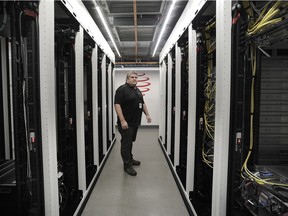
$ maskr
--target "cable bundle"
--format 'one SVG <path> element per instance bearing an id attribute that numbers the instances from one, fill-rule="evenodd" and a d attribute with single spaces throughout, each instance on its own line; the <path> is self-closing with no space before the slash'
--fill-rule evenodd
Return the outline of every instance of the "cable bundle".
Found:
<path id="1" fill-rule="evenodd" d="M 269 2 L 262 8 L 260 13 L 258 17 L 254 23 L 251 19 L 247 32 L 248 36 L 254 36 L 259 33 L 270 27 L 279 23 L 283 20 L 286 19 L 287 13 L 286 11 L 288 6 L 288 2 L 277 1 L 271 6 L 272 2 Z M 256 9 L 254 4 L 251 1 L 251 6 L 257 14 L 260 11 Z M 252 11 L 247 9 L 248 10 L 246 10 L 250 17 L 251 16 L 256 17 L 254 16 Z"/>

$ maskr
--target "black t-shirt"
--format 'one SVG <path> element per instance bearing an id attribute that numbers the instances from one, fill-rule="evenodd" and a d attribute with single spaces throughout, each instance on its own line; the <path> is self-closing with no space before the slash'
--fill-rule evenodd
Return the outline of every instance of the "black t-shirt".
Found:
<path id="1" fill-rule="evenodd" d="M 133 87 L 126 83 L 122 85 L 116 90 L 114 104 L 120 104 L 125 119 L 129 126 L 137 126 L 141 124 L 142 113 L 143 109 L 144 100 L 141 92 L 137 87 Z M 120 122 L 118 117 L 117 120 L 117 124 L 120 125 Z"/>

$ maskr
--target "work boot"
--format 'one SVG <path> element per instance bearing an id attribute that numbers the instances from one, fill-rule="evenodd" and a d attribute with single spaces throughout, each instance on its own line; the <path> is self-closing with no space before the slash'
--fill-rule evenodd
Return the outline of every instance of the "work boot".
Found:
<path id="1" fill-rule="evenodd" d="M 134 165 L 138 166 L 142 163 L 140 161 L 132 159 L 132 165 Z"/>
<path id="2" fill-rule="evenodd" d="M 128 166 L 124 166 L 124 170 L 130 175 L 132 176 L 136 176 L 137 174 L 137 173 L 131 165 L 126 165 Z"/>

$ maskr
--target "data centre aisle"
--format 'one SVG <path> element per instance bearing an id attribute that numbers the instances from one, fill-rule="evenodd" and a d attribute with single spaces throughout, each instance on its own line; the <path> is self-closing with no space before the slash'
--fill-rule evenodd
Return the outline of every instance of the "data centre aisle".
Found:
<path id="1" fill-rule="evenodd" d="M 184 216 L 189 215 L 184 202 L 182 198 L 158 141 L 158 127 L 140 127 L 138 133 L 137 139 L 134 145 L 133 150 L 134 158 L 141 161 L 141 166 L 134 166 L 138 176 L 131 176 L 124 172 L 120 152 L 120 136 L 118 130 L 116 133 L 116 142 L 94 188 L 82 214 L 84 216 L 172 216 L 179 215 Z"/>

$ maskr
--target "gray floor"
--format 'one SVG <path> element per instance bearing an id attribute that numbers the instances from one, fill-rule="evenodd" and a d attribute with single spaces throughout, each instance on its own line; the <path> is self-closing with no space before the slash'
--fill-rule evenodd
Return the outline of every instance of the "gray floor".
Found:
<path id="1" fill-rule="evenodd" d="M 120 152 L 120 139 L 118 130 L 116 134 L 116 141 L 108 159 L 87 203 L 82 215 L 87 216 L 177 216 L 182 216 L 189 215 L 171 172 L 158 142 L 158 128 L 154 127 L 144 127 L 139 129 L 138 136 L 133 148 L 134 159 L 141 160 L 141 165 L 134 169 L 138 172 L 137 176 L 131 176 L 124 172 Z"/>

